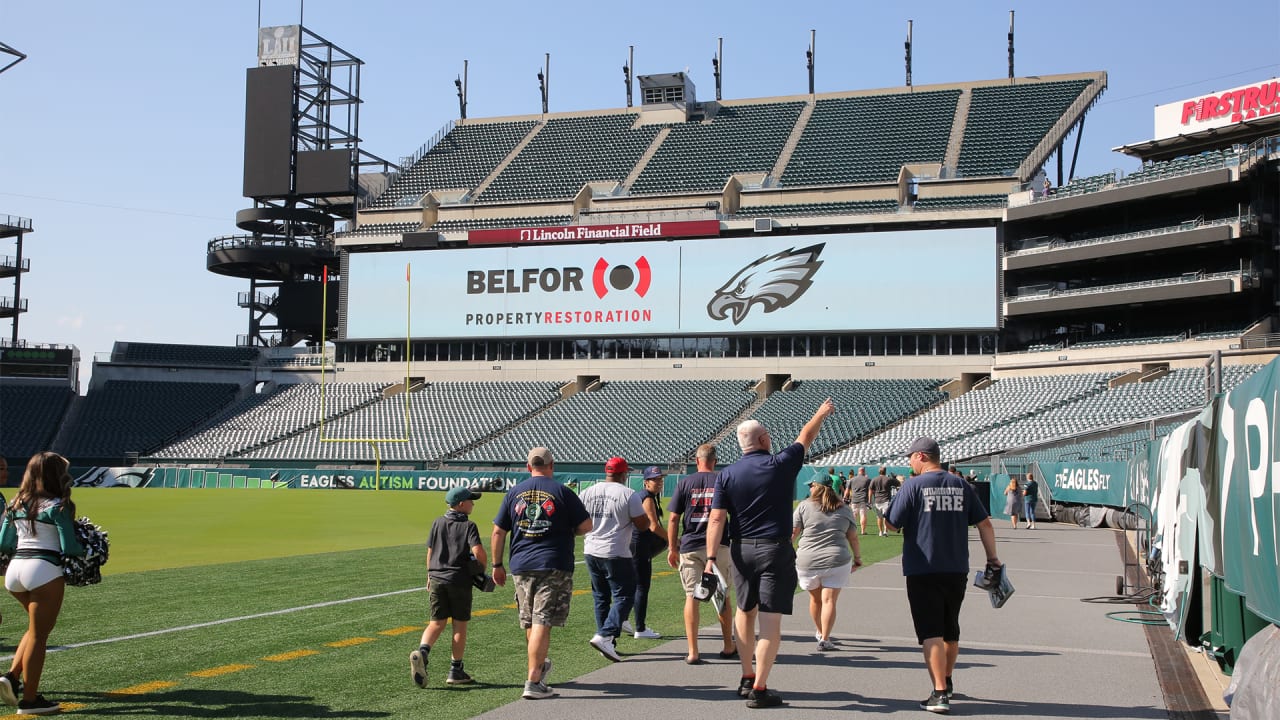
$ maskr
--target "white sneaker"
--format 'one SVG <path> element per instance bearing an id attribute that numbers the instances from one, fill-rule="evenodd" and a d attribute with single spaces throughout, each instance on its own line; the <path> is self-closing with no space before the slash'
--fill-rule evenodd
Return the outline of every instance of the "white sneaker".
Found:
<path id="1" fill-rule="evenodd" d="M 621 632 L 628 634 L 634 634 L 635 630 L 631 623 L 627 620 L 622 620 L 620 627 Z"/>
<path id="2" fill-rule="evenodd" d="M 817 651 L 831 651 L 836 649 L 834 643 L 829 640 L 819 640 L 817 644 Z"/>
<path id="3" fill-rule="evenodd" d="M 662 637 L 659 632 L 650 627 L 646 627 L 645 630 L 634 632 L 634 639 L 658 639 Z"/>
<path id="4" fill-rule="evenodd" d="M 622 660 L 621 656 L 617 652 L 612 639 L 596 634 L 590 639 L 589 643 L 605 657 L 613 662 L 618 662 Z"/>

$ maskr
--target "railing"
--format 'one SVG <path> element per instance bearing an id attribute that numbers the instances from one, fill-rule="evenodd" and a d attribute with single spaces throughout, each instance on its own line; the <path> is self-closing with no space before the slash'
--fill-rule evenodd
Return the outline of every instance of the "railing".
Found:
<path id="1" fill-rule="evenodd" d="M 0 266 L 7 267 L 17 267 L 17 259 L 9 256 L 0 256 Z M 30 271 L 30 259 L 25 257 L 22 261 L 21 271 Z"/>
<path id="2" fill-rule="evenodd" d="M 299 238 L 287 238 L 271 236 L 236 235 L 219 237 L 209 241 L 206 252 L 212 252 L 229 249 L 244 248 L 279 247 L 297 248 L 304 249 L 331 248 L 331 243 L 327 239 Z"/>
<path id="3" fill-rule="evenodd" d="M 1210 227 L 1233 224 L 1239 222 L 1243 229 L 1257 222 L 1256 216 L 1251 213 L 1241 216 L 1209 221 L 1205 221 L 1202 216 L 1175 226 L 1170 226 L 1154 229 L 1079 240 L 1067 240 L 1055 237 L 1046 244 L 1007 252 L 1005 257 L 1011 257 L 1087 246 L 1125 241 L 1140 238 L 1182 232 L 1202 227 Z"/>
<path id="4" fill-rule="evenodd" d="M 48 349 L 52 350 L 61 349 L 76 349 L 76 346 L 53 343 L 32 343 L 26 340 L 20 339 L 16 341 L 0 338 L 0 348 L 7 347 L 33 349 Z"/>
<path id="5" fill-rule="evenodd" d="M 28 300 L 24 298 L 20 300 L 15 304 L 14 298 L 6 297 L 0 297 L 0 308 L 9 309 L 16 309 L 20 312 L 26 312 L 28 307 Z"/>
<path id="6" fill-rule="evenodd" d="M 1127 290 L 1229 278 L 1245 278 L 1249 273 L 1236 270 L 1213 273 L 1194 272 L 1175 278 L 1164 278 L 1153 280 L 1060 290 L 1056 289 L 1042 290 L 1020 296 L 1005 297 L 1006 302 L 1015 302 L 1042 299 L 1049 297 L 1061 297 Z"/>
<path id="7" fill-rule="evenodd" d="M 9 215 L 5 215 L 0 215 L 0 226 L 17 228 L 29 231 L 32 229 L 32 219 Z"/>

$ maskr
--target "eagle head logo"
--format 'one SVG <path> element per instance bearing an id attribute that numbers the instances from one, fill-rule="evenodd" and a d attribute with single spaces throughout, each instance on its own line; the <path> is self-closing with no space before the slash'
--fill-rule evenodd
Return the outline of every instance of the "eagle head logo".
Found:
<path id="1" fill-rule="evenodd" d="M 712 319 L 722 320 L 731 315 L 734 325 L 740 324 L 754 304 L 760 304 L 766 313 L 789 306 L 810 288 L 813 276 L 823 263 L 818 258 L 825 246 L 825 242 L 800 249 L 790 248 L 775 254 L 763 256 L 740 270 L 719 289 L 707 305 L 708 314 Z"/>

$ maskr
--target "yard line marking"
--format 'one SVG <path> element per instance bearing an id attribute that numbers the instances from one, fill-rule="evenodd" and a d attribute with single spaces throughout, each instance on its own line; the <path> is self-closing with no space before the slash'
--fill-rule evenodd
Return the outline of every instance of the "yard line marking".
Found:
<path id="1" fill-rule="evenodd" d="M 388 636 L 396 636 L 421 631 L 421 626 L 403 626 L 401 627 L 380 631 L 377 634 Z"/>
<path id="2" fill-rule="evenodd" d="M 244 664 L 230 664 L 227 665 L 189 672 L 188 675 L 193 677 L 206 678 L 215 677 L 254 668 L 256 666 Z"/>
<path id="3" fill-rule="evenodd" d="M 151 637 L 209 627 L 236 622 L 276 616 L 321 608 L 389 597 L 409 593 L 425 591 L 421 586 L 402 590 L 330 601 L 248 615 L 222 619 L 111 638 L 48 647 L 46 652 L 58 652 L 77 648 Z M 0 657 L 0 661 L 12 660 L 13 655 Z"/>
<path id="4" fill-rule="evenodd" d="M 583 595 L 593 592 L 589 589 L 578 589 L 573 591 L 572 590 L 572 595 L 576 596 Z"/>
<path id="5" fill-rule="evenodd" d="M 324 643 L 327 647 L 340 648 L 354 646 L 363 644 L 373 642 L 375 638 L 361 637 L 354 637 L 332 642 Z"/>
<path id="6" fill-rule="evenodd" d="M 472 613 L 472 617 L 492 615 L 500 613 L 501 611 L 497 609 L 482 609 L 478 610 L 474 610 Z"/>
<path id="7" fill-rule="evenodd" d="M 313 655 L 319 654 L 319 651 L 311 649 L 302 649 L 263 657 L 262 660 L 270 662 L 283 662 Z"/>
<path id="8" fill-rule="evenodd" d="M 504 608 L 509 609 L 516 609 L 518 608 L 518 604 L 513 603 L 511 604 L 507 604 L 503 606 Z"/>
<path id="9" fill-rule="evenodd" d="M 109 697 L 138 695 L 147 694 L 159 690 L 166 689 L 177 686 L 178 682 L 168 681 L 153 681 L 132 686 L 116 690 L 108 691 L 103 694 Z"/>

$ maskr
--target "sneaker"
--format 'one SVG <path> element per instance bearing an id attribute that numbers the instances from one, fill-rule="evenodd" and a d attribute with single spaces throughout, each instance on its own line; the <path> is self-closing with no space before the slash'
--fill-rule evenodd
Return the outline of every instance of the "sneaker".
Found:
<path id="1" fill-rule="evenodd" d="M 541 668 L 540 683 L 546 684 L 549 675 L 553 668 L 553 663 L 549 658 L 544 661 Z"/>
<path id="2" fill-rule="evenodd" d="M 427 656 L 419 650 L 412 651 L 409 657 L 411 669 L 411 678 L 415 685 L 420 688 L 426 688 L 428 679 L 427 666 Z"/>
<path id="3" fill-rule="evenodd" d="M 778 707 L 784 704 L 780 695 L 767 689 L 753 689 L 749 692 L 746 704 L 748 708 L 763 708 Z"/>
<path id="4" fill-rule="evenodd" d="M 953 683 L 952 678 L 948 677 L 945 682 L 945 693 L 947 697 L 948 701 L 953 697 L 954 693 Z"/>
<path id="5" fill-rule="evenodd" d="M 931 693 L 929 697 L 920 702 L 920 707 L 928 711 L 936 713 L 945 714 L 949 713 L 950 707 L 948 696 L 945 691 L 939 692 L 935 690 Z"/>
<path id="6" fill-rule="evenodd" d="M 8 673 L 4 673 L 0 678 L 0 701 L 9 706 L 18 706 L 18 701 L 19 683 Z"/>
<path id="7" fill-rule="evenodd" d="M 526 682 L 524 688 L 522 695 L 523 699 L 529 699 L 533 700 L 540 699 L 545 699 L 554 697 L 558 694 L 550 687 L 542 682 Z"/>
<path id="8" fill-rule="evenodd" d="M 628 634 L 634 634 L 635 630 L 631 623 L 627 620 L 623 620 L 620 626 L 621 632 Z"/>
<path id="9" fill-rule="evenodd" d="M 618 662 L 622 660 L 616 649 L 612 639 L 596 634 L 590 639 L 589 643 L 605 657 L 613 662 Z"/>
<path id="10" fill-rule="evenodd" d="M 836 649 L 835 644 L 829 640 L 819 640 L 817 644 L 817 651 L 831 651 Z"/>
<path id="11" fill-rule="evenodd" d="M 47 700 L 43 695 L 37 695 L 35 699 L 31 701 L 21 700 L 17 703 L 17 714 L 22 715 L 38 715 L 54 713 L 60 711 L 61 707 L 59 703 Z"/>
<path id="12" fill-rule="evenodd" d="M 822 641 L 823 639 L 819 631 L 815 631 L 814 635 L 815 641 Z M 831 642 L 834 643 L 838 640 L 833 634 L 826 639 Z"/>
<path id="13" fill-rule="evenodd" d="M 737 691 L 738 696 L 746 699 L 753 690 L 755 676 L 745 676 L 741 678 Z"/>
<path id="14" fill-rule="evenodd" d="M 634 639 L 658 639 L 662 637 L 659 632 L 650 627 L 647 627 L 643 630 L 634 632 Z"/>
<path id="15" fill-rule="evenodd" d="M 473 682 L 473 678 L 461 667 L 451 667 L 446 678 L 446 684 L 455 685 L 469 684 Z"/>

